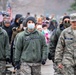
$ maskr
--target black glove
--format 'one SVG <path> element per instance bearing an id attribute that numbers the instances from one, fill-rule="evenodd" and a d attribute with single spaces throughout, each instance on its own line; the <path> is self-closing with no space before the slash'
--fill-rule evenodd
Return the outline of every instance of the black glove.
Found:
<path id="1" fill-rule="evenodd" d="M 11 63 L 11 62 L 10 58 L 6 58 L 6 63 Z"/>
<path id="2" fill-rule="evenodd" d="M 42 65 L 45 65 L 46 61 L 45 59 L 43 60 L 42 61 Z"/>
<path id="3" fill-rule="evenodd" d="M 15 64 L 14 69 L 20 69 L 20 65 L 21 65 L 19 61 L 16 61 Z"/>
<path id="4" fill-rule="evenodd" d="M 51 53 L 48 53 L 48 59 L 51 60 L 52 60 L 52 58 Z"/>

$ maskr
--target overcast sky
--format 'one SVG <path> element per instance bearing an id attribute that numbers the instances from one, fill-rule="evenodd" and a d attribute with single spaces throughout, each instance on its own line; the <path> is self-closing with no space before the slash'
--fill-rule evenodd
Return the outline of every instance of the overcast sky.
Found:
<path id="1" fill-rule="evenodd" d="M 13 1 L 12 5 L 13 15 L 17 14 L 18 13 L 22 13 L 20 14 L 26 15 L 27 12 L 31 12 L 31 14 L 36 14 L 41 15 L 39 14 L 48 15 L 53 14 L 53 13 L 57 15 L 61 15 L 67 12 L 68 13 L 67 11 L 70 7 L 71 3 L 75 0 L 11 0 Z"/>

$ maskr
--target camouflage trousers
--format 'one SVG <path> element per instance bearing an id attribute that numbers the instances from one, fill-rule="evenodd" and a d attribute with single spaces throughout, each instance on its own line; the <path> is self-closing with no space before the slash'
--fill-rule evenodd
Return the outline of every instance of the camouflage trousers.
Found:
<path id="1" fill-rule="evenodd" d="M 41 75 L 41 65 L 38 63 L 39 64 L 35 63 L 22 63 L 21 66 L 20 70 L 17 70 L 16 75 Z"/>
<path id="2" fill-rule="evenodd" d="M 76 75 L 76 65 L 75 67 L 68 65 L 63 65 L 65 66 L 61 69 L 56 66 L 55 70 L 54 75 Z"/>
<path id="3" fill-rule="evenodd" d="M 0 75 L 6 75 L 5 71 L 6 69 L 6 62 L 4 61 L 0 61 Z"/>

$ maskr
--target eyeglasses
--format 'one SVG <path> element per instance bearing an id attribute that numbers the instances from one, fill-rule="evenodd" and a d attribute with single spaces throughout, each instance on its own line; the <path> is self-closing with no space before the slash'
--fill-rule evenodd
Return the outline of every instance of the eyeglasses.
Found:
<path id="1" fill-rule="evenodd" d="M 71 23 L 69 22 L 71 21 L 68 20 L 64 21 L 64 23 Z"/>

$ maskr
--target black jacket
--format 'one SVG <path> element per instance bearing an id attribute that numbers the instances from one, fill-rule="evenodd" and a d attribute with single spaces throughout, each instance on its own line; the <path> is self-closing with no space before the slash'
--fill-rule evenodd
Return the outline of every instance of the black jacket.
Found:
<path id="1" fill-rule="evenodd" d="M 54 62 L 55 51 L 58 40 L 59 37 L 61 33 L 64 29 L 64 27 L 62 23 L 58 28 L 54 30 L 50 38 L 49 49 L 49 53 L 48 58 Z"/>
<path id="2" fill-rule="evenodd" d="M 9 37 L 9 43 L 11 43 L 12 31 L 12 26 L 11 25 L 8 27 L 4 26 L 2 27 L 7 33 Z"/>

